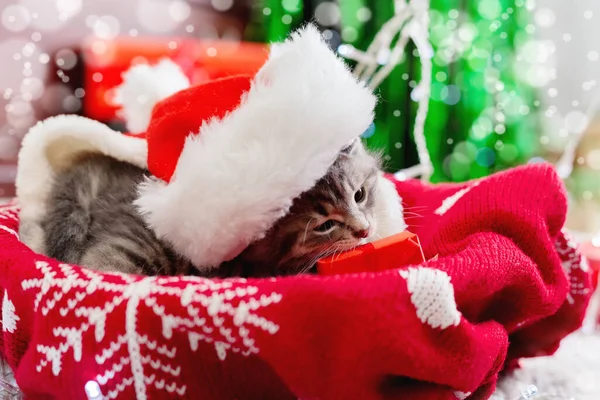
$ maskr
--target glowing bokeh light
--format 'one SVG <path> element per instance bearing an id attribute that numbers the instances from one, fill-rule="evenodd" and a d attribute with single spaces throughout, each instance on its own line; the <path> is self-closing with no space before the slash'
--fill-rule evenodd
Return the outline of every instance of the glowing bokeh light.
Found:
<path id="1" fill-rule="evenodd" d="M 2 11 L 1 18 L 1 22 L 4 27 L 9 31 L 14 32 L 19 32 L 25 30 L 29 25 L 31 21 L 31 17 L 29 11 L 25 6 L 17 4 L 12 4 L 5 7 Z"/>
<path id="2" fill-rule="evenodd" d="M 191 11 L 191 7 L 187 2 L 179 0 L 175 0 L 170 3 L 168 9 L 170 17 L 175 21 L 180 22 L 187 20 L 190 15 Z"/>
<path id="3" fill-rule="evenodd" d="M 339 8 L 337 4 L 330 1 L 326 1 L 319 4 L 316 8 L 314 13 L 316 21 L 323 26 L 333 26 L 339 23 L 341 17 Z"/>
<path id="4" fill-rule="evenodd" d="M 575 133 L 580 133 L 584 131 L 587 127 L 589 123 L 589 118 L 581 111 L 577 110 L 573 110 L 566 114 L 565 119 L 565 126 L 570 132 Z"/>
<path id="5" fill-rule="evenodd" d="M 159 0 L 138 0 L 136 9 L 137 19 L 141 27 L 151 32 L 160 33 L 167 33 L 176 29 L 181 22 L 172 18 L 170 11 L 170 2 Z"/>
<path id="6" fill-rule="evenodd" d="M 223 12 L 228 10 L 233 6 L 234 2 L 234 0 L 211 0 L 211 4 L 215 10 Z"/>
<path id="7" fill-rule="evenodd" d="M 556 20 L 555 12 L 550 9 L 546 8 L 542 8 L 535 12 L 535 21 L 538 26 L 546 28 L 553 26 Z"/>

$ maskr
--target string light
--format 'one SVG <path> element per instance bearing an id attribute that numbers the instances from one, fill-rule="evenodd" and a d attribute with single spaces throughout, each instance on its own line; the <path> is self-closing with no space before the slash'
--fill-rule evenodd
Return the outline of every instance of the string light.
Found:
<path id="1" fill-rule="evenodd" d="M 421 81 L 415 87 L 413 91 L 413 99 L 418 103 L 414 131 L 414 135 L 419 161 L 418 165 L 401 171 L 395 176 L 399 179 L 405 179 L 420 176 L 424 180 L 428 180 L 433 172 L 433 167 L 426 143 L 424 132 L 425 121 L 427 116 L 431 91 L 431 85 L 433 49 L 429 41 L 429 0 L 410 0 L 407 4 L 406 0 L 396 0 L 395 5 L 395 15 L 381 27 L 365 53 L 349 45 L 339 46 L 338 53 L 347 58 L 358 62 L 353 72 L 358 78 L 368 83 L 370 88 L 376 88 L 392 71 L 401 61 L 409 40 L 413 42 L 421 59 Z M 398 37 L 396 44 L 392 47 L 391 43 Z"/>
<path id="2" fill-rule="evenodd" d="M 525 390 L 521 391 L 520 397 L 515 400 L 529 400 L 535 397 L 538 393 L 538 388 L 534 385 L 529 385 Z"/>

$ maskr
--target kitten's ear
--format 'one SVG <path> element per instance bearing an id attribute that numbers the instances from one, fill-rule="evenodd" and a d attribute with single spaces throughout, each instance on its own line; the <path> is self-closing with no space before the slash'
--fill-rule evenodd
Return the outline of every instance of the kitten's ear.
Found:
<path id="1" fill-rule="evenodd" d="M 360 138 L 356 138 L 345 147 L 341 150 L 341 154 L 350 155 L 351 155 L 355 154 L 357 150 L 361 147 L 362 143 Z"/>

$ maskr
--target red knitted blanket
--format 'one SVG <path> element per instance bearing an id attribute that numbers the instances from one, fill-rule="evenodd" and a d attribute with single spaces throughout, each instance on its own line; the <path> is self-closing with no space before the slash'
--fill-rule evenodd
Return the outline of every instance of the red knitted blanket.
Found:
<path id="1" fill-rule="evenodd" d="M 143 277 L 95 272 L 36 255 L 17 240 L 18 208 L 9 206 L 0 210 L 0 286 L 2 290 L 2 352 L 12 367 L 19 385 L 28 398 L 85 399 L 84 385 L 91 379 L 99 383 L 105 397 L 148 399 L 175 398 L 206 399 L 443 399 L 486 398 L 492 393 L 500 370 L 512 360 L 554 353 L 562 337 L 579 327 L 590 295 L 590 282 L 586 264 L 562 231 L 566 212 L 566 200 L 562 185 L 550 165 L 531 165 L 465 184 L 426 185 L 416 181 L 397 182 L 397 189 L 405 202 L 410 229 L 419 235 L 427 259 L 439 255 L 435 261 L 383 272 L 326 277 L 304 275 L 295 277 L 257 280 L 213 280 L 191 277 Z"/>

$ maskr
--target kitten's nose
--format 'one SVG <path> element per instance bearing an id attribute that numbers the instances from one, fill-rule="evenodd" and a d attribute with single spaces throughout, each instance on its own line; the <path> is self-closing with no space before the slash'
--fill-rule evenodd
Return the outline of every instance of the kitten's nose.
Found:
<path id="1" fill-rule="evenodd" d="M 359 238 L 363 239 L 368 237 L 369 233 L 369 228 L 365 229 L 353 231 L 353 235 L 357 238 Z"/>

